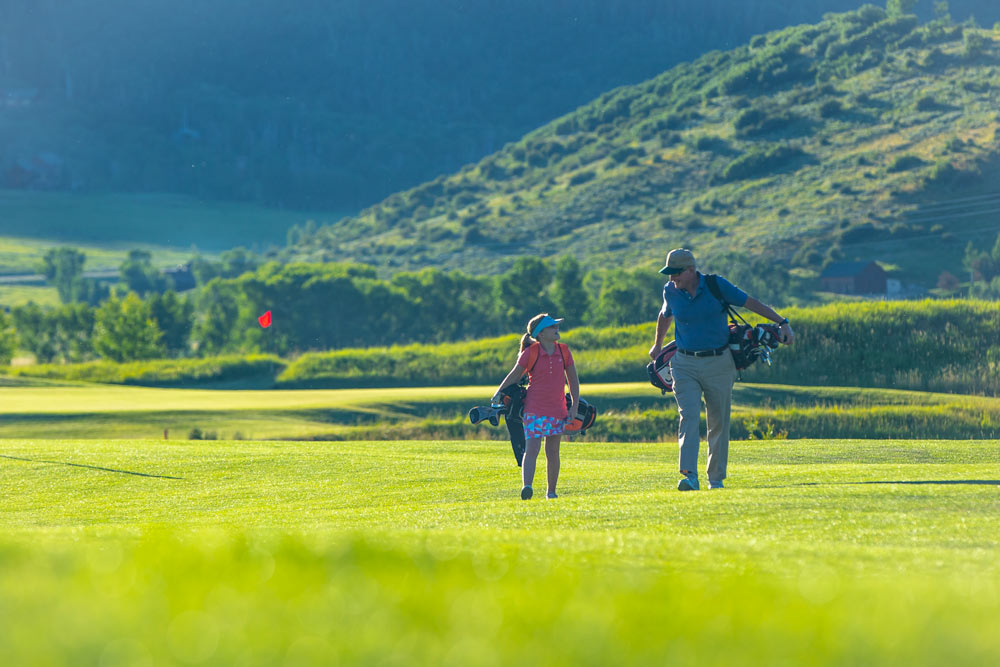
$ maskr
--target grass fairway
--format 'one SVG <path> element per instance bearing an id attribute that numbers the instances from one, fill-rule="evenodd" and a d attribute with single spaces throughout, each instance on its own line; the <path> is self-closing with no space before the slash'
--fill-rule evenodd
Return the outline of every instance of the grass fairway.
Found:
<path id="1" fill-rule="evenodd" d="M 495 386 L 301 390 L 237 390 L 161 388 L 96 384 L 16 376 L 0 376 L 0 438 L 62 438 L 67 432 L 83 438 L 162 438 L 165 428 L 171 439 L 186 439 L 194 428 L 222 439 L 277 440 L 384 440 L 474 438 L 506 438 L 507 430 L 483 424 L 473 428 L 465 417 L 470 407 L 487 403 Z M 994 398 L 895 390 L 775 385 L 739 383 L 734 390 L 734 420 L 769 418 L 813 410 L 830 421 L 858 419 L 868 411 L 903 418 L 866 421 L 856 432 L 866 437 L 897 435 L 905 420 L 920 417 L 929 424 L 927 431 L 910 437 L 962 437 L 949 432 L 946 422 L 961 414 L 976 424 L 1000 420 L 1000 399 Z M 676 424 L 648 427 L 641 436 L 615 431 L 616 425 L 649 411 L 676 416 L 674 398 L 661 395 L 647 383 L 584 383 L 581 394 L 597 406 L 600 416 L 597 425 L 586 437 L 591 440 L 657 440 L 661 433 L 672 439 Z M 827 431 L 798 434 L 833 436 Z"/>
<path id="2" fill-rule="evenodd" d="M 505 444 L 481 441 L 320 443 L 130 440 L 4 440 L 0 442 L 0 664 L 553 664 L 705 664 L 746 665 L 997 664 L 1000 657 L 1000 441 L 766 441 L 734 443 L 727 489 L 684 494 L 673 491 L 675 456 L 672 444 L 568 443 L 564 448 L 559 500 L 519 501 L 517 471 Z"/>

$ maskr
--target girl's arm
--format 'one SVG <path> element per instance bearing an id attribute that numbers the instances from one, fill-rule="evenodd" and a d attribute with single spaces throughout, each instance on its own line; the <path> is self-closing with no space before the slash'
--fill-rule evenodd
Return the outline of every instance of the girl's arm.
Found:
<path id="1" fill-rule="evenodd" d="M 580 392 L 578 375 L 575 364 L 565 370 L 569 384 L 572 404 L 568 411 L 567 419 L 571 420 L 575 418 L 577 414 L 579 403 L 579 398 Z"/>
<path id="2" fill-rule="evenodd" d="M 499 404 L 501 400 L 501 393 L 506 387 L 520 380 L 526 371 L 527 370 L 517 364 L 516 364 L 504 379 L 499 386 L 491 401 L 493 405 Z"/>

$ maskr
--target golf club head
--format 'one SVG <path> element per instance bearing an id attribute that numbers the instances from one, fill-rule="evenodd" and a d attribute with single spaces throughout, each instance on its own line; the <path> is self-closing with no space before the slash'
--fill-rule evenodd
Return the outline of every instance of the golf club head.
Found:
<path id="1" fill-rule="evenodd" d="M 781 338 L 779 328 L 770 324 L 760 324 L 755 327 L 755 337 L 757 342 L 764 347 L 770 349 L 774 349 L 778 347 Z"/>
<path id="2" fill-rule="evenodd" d="M 499 416 L 503 409 L 503 406 L 498 407 L 494 406 L 479 406 L 472 408 L 469 412 L 469 419 L 472 424 L 476 424 L 487 420 L 496 427 L 499 423 Z"/>

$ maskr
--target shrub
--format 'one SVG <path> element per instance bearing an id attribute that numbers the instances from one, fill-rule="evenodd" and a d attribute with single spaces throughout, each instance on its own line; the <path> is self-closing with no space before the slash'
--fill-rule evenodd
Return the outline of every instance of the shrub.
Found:
<path id="1" fill-rule="evenodd" d="M 760 109 L 748 109 L 737 116 L 734 126 L 740 136 L 750 137 L 755 136 L 760 136 L 785 129 L 800 119 L 793 114 L 786 112 L 772 114 Z"/>
<path id="2" fill-rule="evenodd" d="M 734 128 L 740 130 L 758 125 L 767 118 L 767 114 L 763 110 L 755 108 L 751 108 L 744 111 L 738 115 L 734 122 Z"/>
<path id="3" fill-rule="evenodd" d="M 981 174 L 978 168 L 971 168 L 967 170 L 957 168 L 948 160 L 942 160 L 934 164 L 927 177 L 927 184 L 949 187 L 962 187 L 967 186 L 976 182 L 981 178 Z"/>
<path id="4" fill-rule="evenodd" d="M 934 97 L 930 95 L 923 95 L 916 102 L 915 107 L 918 111 L 922 111 L 926 112 L 938 110 L 941 106 Z"/>
<path id="5" fill-rule="evenodd" d="M 548 165 L 549 159 L 545 153 L 535 150 L 531 150 L 527 155 L 527 162 L 531 167 L 542 168 Z"/>
<path id="6" fill-rule="evenodd" d="M 570 179 L 569 182 L 569 186 L 577 186 L 588 182 L 592 180 L 596 177 L 596 173 L 592 170 L 586 170 L 575 173 Z"/>
<path id="7" fill-rule="evenodd" d="M 556 124 L 555 129 L 556 134 L 562 136 L 570 135 L 577 131 L 576 121 L 572 118 L 568 118 L 560 121 Z"/>
<path id="8" fill-rule="evenodd" d="M 798 159 L 807 155 L 800 148 L 786 145 L 779 145 L 763 149 L 755 149 L 741 156 L 730 163 L 723 171 L 722 178 L 726 181 L 732 181 L 765 176 L 791 164 Z"/>
<path id="9" fill-rule="evenodd" d="M 711 152 L 726 152 L 729 148 L 728 143 L 720 137 L 707 135 L 702 135 L 696 140 L 695 144 L 696 150 Z"/>
<path id="10" fill-rule="evenodd" d="M 881 230 L 877 228 L 870 222 L 860 224 L 849 227 L 841 231 L 840 238 L 840 242 L 846 244 L 853 244 L 862 243 L 875 240 L 884 234 Z"/>
<path id="11" fill-rule="evenodd" d="M 842 103 L 838 100 L 828 100 L 821 105 L 819 109 L 819 113 L 822 118 L 832 118 L 838 116 L 843 113 L 844 109 Z"/>
<path id="12" fill-rule="evenodd" d="M 986 39 L 982 34 L 974 31 L 967 31 L 964 33 L 963 48 L 962 53 L 964 58 L 968 60 L 973 60 L 982 55 L 985 49 Z"/>
<path id="13" fill-rule="evenodd" d="M 646 152 L 641 146 L 624 146 L 613 151 L 609 156 L 612 161 L 619 164 L 626 161 L 630 158 L 644 156 Z"/>
<path id="14" fill-rule="evenodd" d="M 931 70 L 941 68 L 948 64 L 948 58 L 938 47 L 934 47 L 923 56 L 920 61 L 920 67 Z"/>
<path id="15" fill-rule="evenodd" d="M 909 170 L 920 167 L 926 164 L 924 160 L 917 156 L 911 155 L 902 155 L 896 157 L 888 168 L 888 172 L 892 173 L 896 173 Z"/>

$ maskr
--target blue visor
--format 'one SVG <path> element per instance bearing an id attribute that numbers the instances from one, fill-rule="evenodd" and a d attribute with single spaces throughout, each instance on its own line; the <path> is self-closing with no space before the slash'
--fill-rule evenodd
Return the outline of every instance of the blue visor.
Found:
<path id="1" fill-rule="evenodd" d="M 564 321 L 562 318 L 556 319 L 546 315 L 534 328 L 531 334 L 532 338 L 537 338 L 541 331 L 551 326 L 557 326 Z"/>

